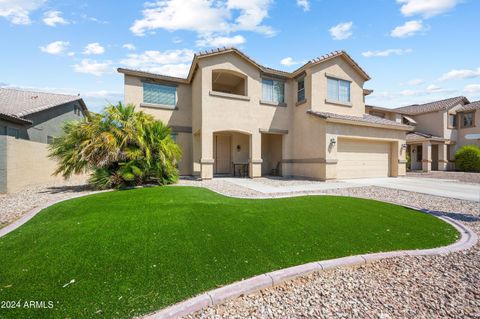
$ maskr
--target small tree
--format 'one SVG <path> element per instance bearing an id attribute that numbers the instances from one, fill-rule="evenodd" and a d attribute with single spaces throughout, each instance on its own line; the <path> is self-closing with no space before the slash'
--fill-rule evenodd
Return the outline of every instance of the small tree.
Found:
<path id="1" fill-rule="evenodd" d="M 480 147 L 473 145 L 465 145 L 458 150 L 455 154 L 455 164 L 456 168 L 462 171 L 471 172 L 480 172 Z"/>
<path id="2" fill-rule="evenodd" d="M 116 105 L 111 105 L 105 108 L 101 114 L 94 114 L 82 121 L 68 122 L 63 126 L 63 135 L 56 139 L 50 147 L 50 157 L 58 160 L 58 166 L 54 174 L 62 174 L 66 179 L 73 174 L 92 173 L 89 182 L 96 189 L 118 188 L 124 186 L 142 185 L 148 183 L 168 184 L 174 182 L 178 179 L 178 171 L 176 166 L 181 156 L 181 151 L 170 135 L 170 129 L 161 122 L 142 112 L 135 112 L 135 107 L 131 105 L 124 106 L 120 103 Z"/>

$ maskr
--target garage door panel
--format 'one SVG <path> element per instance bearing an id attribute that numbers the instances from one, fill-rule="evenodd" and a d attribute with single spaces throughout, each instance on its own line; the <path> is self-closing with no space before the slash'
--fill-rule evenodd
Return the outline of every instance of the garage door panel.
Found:
<path id="1" fill-rule="evenodd" d="M 379 177 L 388 177 L 390 174 L 390 143 L 386 142 L 375 142 L 360 140 L 339 139 L 337 153 L 338 160 L 337 169 L 337 178 L 341 179 L 356 178 Z"/>

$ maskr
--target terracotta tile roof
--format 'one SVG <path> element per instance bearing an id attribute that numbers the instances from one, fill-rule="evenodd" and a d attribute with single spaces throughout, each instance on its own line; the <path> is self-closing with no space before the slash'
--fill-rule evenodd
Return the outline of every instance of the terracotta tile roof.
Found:
<path id="1" fill-rule="evenodd" d="M 390 120 L 367 114 L 363 114 L 363 116 L 359 116 L 345 115 L 327 112 L 308 111 L 307 113 L 326 119 L 332 118 L 333 119 L 345 120 L 350 121 L 362 123 L 374 124 L 390 126 L 393 126 L 405 129 L 413 129 L 413 127 L 399 123 Z"/>
<path id="2" fill-rule="evenodd" d="M 480 99 L 479 101 L 475 101 L 465 105 L 455 110 L 457 112 L 466 112 L 475 110 L 479 110 L 480 108 Z"/>
<path id="3" fill-rule="evenodd" d="M 406 139 L 406 141 L 410 141 L 429 140 L 438 140 L 442 141 L 447 140 L 441 137 L 435 136 L 431 134 L 420 132 L 418 132 L 414 131 L 416 132 L 411 132 L 407 134 Z"/>
<path id="4" fill-rule="evenodd" d="M 393 109 L 395 112 L 408 115 L 415 115 L 432 112 L 443 110 L 446 110 L 461 103 L 468 103 L 468 99 L 463 96 L 459 96 L 455 97 L 423 104 L 418 104 L 401 107 Z"/>
<path id="5" fill-rule="evenodd" d="M 116 70 L 120 73 L 137 76 L 141 76 L 180 83 L 189 83 L 192 79 L 195 72 L 198 59 L 210 56 L 232 52 L 237 54 L 257 67 L 262 72 L 287 78 L 293 78 L 302 72 L 308 66 L 326 61 L 339 56 L 343 56 L 366 80 L 370 79 L 367 73 L 344 51 L 335 51 L 311 60 L 293 72 L 289 72 L 275 69 L 261 65 L 245 53 L 233 47 L 224 47 L 210 50 L 202 51 L 195 54 L 192 61 L 188 75 L 186 78 L 175 77 L 152 73 L 139 70 L 124 68 L 119 68 Z M 370 90 L 366 90 L 367 94 Z"/>
<path id="6" fill-rule="evenodd" d="M 56 106 L 75 101 L 82 100 L 81 96 L 49 93 L 43 92 L 37 92 L 14 89 L 0 88 L 0 113 L 16 118 L 20 118 L 33 113 L 52 108 Z M 83 100 L 82 103 L 84 107 Z"/>

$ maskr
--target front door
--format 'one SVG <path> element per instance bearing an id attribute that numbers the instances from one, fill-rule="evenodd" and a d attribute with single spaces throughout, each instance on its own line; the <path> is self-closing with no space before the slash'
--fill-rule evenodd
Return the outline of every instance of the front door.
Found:
<path id="1" fill-rule="evenodd" d="M 214 170 L 215 174 L 231 174 L 231 139 L 229 135 L 214 135 L 214 152 L 215 156 L 214 160 Z"/>

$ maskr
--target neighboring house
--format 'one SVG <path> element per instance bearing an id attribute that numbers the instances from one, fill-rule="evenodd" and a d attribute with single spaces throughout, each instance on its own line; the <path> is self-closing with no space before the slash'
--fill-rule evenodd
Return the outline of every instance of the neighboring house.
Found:
<path id="1" fill-rule="evenodd" d="M 27 91 L 14 89 L 0 88 L 0 193 L 17 191 L 28 185 L 51 181 L 55 179 L 51 176 L 55 167 L 55 163 L 47 157 L 48 151 L 47 146 L 57 137 L 61 134 L 63 123 L 70 120 L 79 120 L 85 117 L 88 113 L 86 106 L 81 97 L 69 95 Z"/>
<path id="2" fill-rule="evenodd" d="M 262 66 L 234 47 L 195 54 L 187 78 L 180 78 L 121 68 L 117 71 L 124 74 L 125 103 L 132 103 L 170 126 L 177 142 L 183 150 L 183 158 L 179 166 L 181 174 L 197 176 L 207 180 L 215 176 L 247 173 L 251 177 L 274 174 L 322 179 L 398 176 L 405 174 L 405 137 L 411 126 L 365 114 L 364 96 L 373 92 L 362 87 L 371 77 L 344 51 L 333 52 L 310 61 L 293 72 L 285 72 Z"/>
<path id="3" fill-rule="evenodd" d="M 466 97 L 460 96 L 418 105 L 418 104 L 392 109 L 373 106 L 366 106 L 366 112 L 379 117 L 394 120 L 400 123 L 408 124 L 414 127 L 413 131 L 408 134 L 406 139 L 411 160 L 411 169 L 427 171 L 434 170 L 454 170 L 454 153 L 462 146 L 469 144 L 480 145 L 478 137 L 480 133 L 480 101 L 470 103 Z"/>

